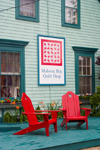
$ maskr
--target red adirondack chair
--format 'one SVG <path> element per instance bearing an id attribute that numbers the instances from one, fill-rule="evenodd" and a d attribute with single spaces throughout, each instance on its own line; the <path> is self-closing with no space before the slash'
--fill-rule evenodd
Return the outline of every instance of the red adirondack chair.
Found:
<path id="1" fill-rule="evenodd" d="M 62 97 L 63 108 L 58 108 L 63 111 L 61 112 L 64 114 L 64 118 L 60 126 L 64 126 L 66 123 L 66 131 L 67 129 L 67 123 L 70 122 L 79 122 L 77 125 L 79 126 L 83 124 L 85 121 L 86 123 L 86 127 L 88 130 L 88 116 L 91 110 L 92 109 L 84 108 L 80 108 L 79 101 L 79 97 L 72 92 L 70 91 L 69 91 L 64 95 Z M 85 116 L 81 116 L 80 111 L 80 109 L 84 109 L 85 111 Z"/>
<path id="2" fill-rule="evenodd" d="M 37 110 L 36 112 L 44 112 L 42 113 L 35 113 L 34 107 L 33 106 L 30 98 L 24 93 L 22 95 L 22 105 L 25 111 L 26 112 L 21 113 L 24 114 L 28 117 L 27 118 L 29 123 L 29 127 L 26 128 L 19 131 L 13 134 L 16 135 L 20 135 L 25 134 L 29 132 L 31 132 L 38 129 L 43 128 L 45 128 L 46 134 L 48 137 L 49 135 L 49 128 L 50 124 L 53 124 L 54 126 L 54 131 L 57 132 L 57 112 L 58 114 L 59 110 L 53 110 L 55 111 L 51 110 L 50 111 L 48 110 L 43 110 L 45 111 Z M 35 115 L 43 115 L 44 121 L 42 122 L 38 122 L 37 116 Z M 48 118 L 48 114 L 49 115 L 52 114 L 52 119 L 49 120 Z M 52 112 L 50 113 L 44 113 L 46 112 Z"/>

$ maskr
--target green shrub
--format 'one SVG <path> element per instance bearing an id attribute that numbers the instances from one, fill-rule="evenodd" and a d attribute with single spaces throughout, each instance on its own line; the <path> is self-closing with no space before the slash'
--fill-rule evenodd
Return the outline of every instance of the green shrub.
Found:
<path id="1" fill-rule="evenodd" d="M 100 94 L 100 87 L 97 87 L 97 94 Z"/>
<path id="2" fill-rule="evenodd" d="M 63 118 L 63 114 L 61 110 L 59 113 L 58 111 L 58 115 L 57 118 Z"/>
<path id="3" fill-rule="evenodd" d="M 4 114 L 3 122 L 5 123 L 9 123 L 13 122 L 13 119 L 11 113 L 7 112 Z"/>
<path id="4" fill-rule="evenodd" d="M 86 95 L 88 94 L 84 95 L 80 95 L 79 98 L 80 99 L 90 99 L 91 97 L 91 95 Z"/>
<path id="5" fill-rule="evenodd" d="M 97 87 L 97 92 L 92 95 L 90 99 L 90 102 L 93 107 L 92 112 L 92 116 L 97 117 L 97 116 L 100 117 L 100 87 Z"/>
<path id="6" fill-rule="evenodd" d="M 28 122 L 26 115 L 22 115 L 21 113 L 19 120 L 21 122 L 25 122 L 23 121 Z"/>

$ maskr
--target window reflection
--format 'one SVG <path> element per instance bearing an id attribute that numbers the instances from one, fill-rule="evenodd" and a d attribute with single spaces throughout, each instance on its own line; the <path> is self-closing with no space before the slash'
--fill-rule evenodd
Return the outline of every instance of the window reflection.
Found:
<path id="1" fill-rule="evenodd" d="M 92 77 L 79 77 L 79 93 L 82 94 L 87 94 L 85 93 L 91 94 L 92 92 Z"/>
<path id="2" fill-rule="evenodd" d="M 77 0 L 65 0 L 65 22 L 75 24 L 77 24 Z"/>
<path id="3" fill-rule="evenodd" d="M 8 53 L 2 52 L 1 55 L 1 74 L 10 74 L 8 73 L 13 74 L 20 74 L 20 54 L 18 53 Z"/>
<path id="4" fill-rule="evenodd" d="M 29 1 L 25 0 L 20 0 L 20 6 L 21 4 L 20 10 L 20 14 L 26 16 L 35 17 L 35 1 L 33 0 L 27 0 Z M 30 3 L 32 4 L 29 4 Z M 25 5 L 26 4 L 28 5 Z"/>
<path id="5" fill-rule="evenodd" d="M 91 71 L 92 73 L 91 68 L 91 58 L 89 57 L 85 57 L 79 56 L 79 75 L 91 75 Z"/>
<path id="6" fill-rule="evenodd" d="M 0 93 L 1 97 L 20 97 L 20 54 L 18 53 L 2 52 L 1 53 L 1 69 L 0 84 Z"/>
<path id="7" fill-rule="evenodd" d="M 1 76 L 1 97 L 20 97 L 20 77 L 18 76 L 14 76 L 8 75 L 10 76 L 2 75 Z"/>

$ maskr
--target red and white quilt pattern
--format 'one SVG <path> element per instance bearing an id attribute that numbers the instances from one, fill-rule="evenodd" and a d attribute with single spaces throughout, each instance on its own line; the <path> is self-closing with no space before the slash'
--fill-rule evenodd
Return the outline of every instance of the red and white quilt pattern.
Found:
<path id="1" fill-rule="evenodd" d="M 53 65 L 62 66 L 62 42 L 60 41 L 44 40 L 42 38 L 41 45 L 41 64 L 44 65 Z"/>

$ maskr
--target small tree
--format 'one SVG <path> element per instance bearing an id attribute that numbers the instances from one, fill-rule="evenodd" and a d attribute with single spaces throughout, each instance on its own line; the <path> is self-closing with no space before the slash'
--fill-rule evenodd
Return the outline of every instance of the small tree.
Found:
<path id="1" fill-rule="evenodd" d="M 95 64 L 100 65 L 100 56 L 96 57 L 97 60 L 96 60 Z M 100 73 L 98 78 L 100 79 Z"/>

